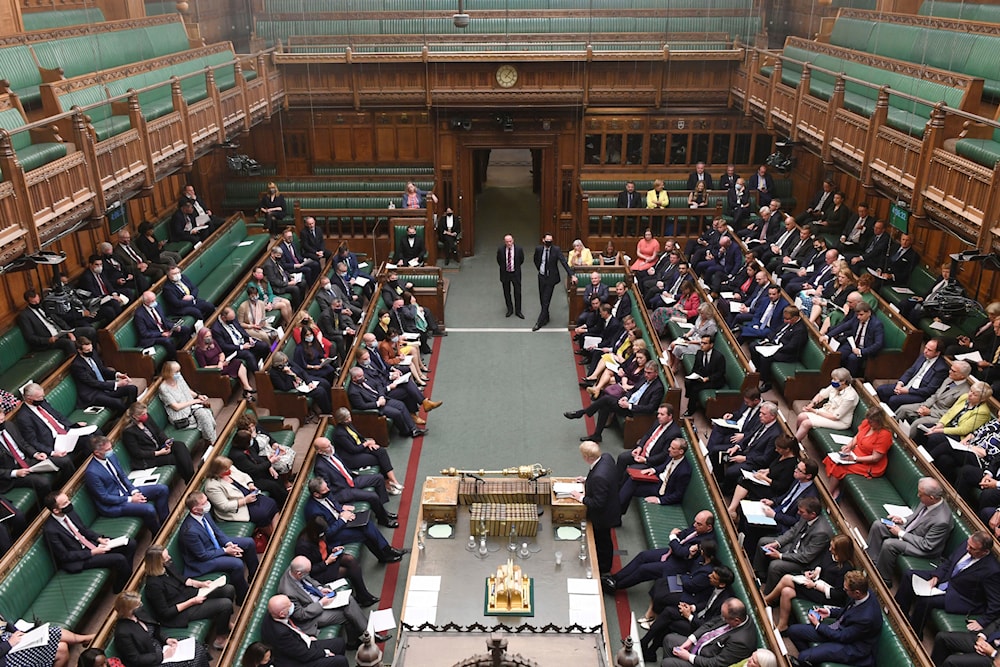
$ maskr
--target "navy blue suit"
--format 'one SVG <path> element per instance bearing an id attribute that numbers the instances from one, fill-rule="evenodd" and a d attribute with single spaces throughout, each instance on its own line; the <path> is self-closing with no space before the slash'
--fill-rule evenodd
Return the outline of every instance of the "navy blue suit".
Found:
<path id="1" fill-rule="evenodd" d="M 174 282 L 168 279 L 162 289 L 162 295 L 171 314 L 178 316 L 190 316 L 196 320 L 205 319 L 215 311 L 215 306 L 206 300 L 198 298 L 198 288 L 185 276 L 181 274 L 179 282 Z M 188 295 L 193 296 L 191 300 L 184 299 Z"/>
<path id="2" fill-rule="evenodd" d="M 831 609 L 830 618 L 833 622 L 824 622 L 815 628 L 810 624 L 796 624 L 789 628 L 786 635 L 799 650 L 799 659 L 816 665 L 826 662 L 846 663 L 858 667 L 872 667 L 875 663 L 875 650 L 883 624 L 883 618 L 877 595 L 869 591 L 868 597 L 862 602 L 852 601 L 844 607 Z M 808 646 L 818 642 L 816 646 Z"/>
<path id="3" fill-rule="evenodd" d="M 783 320 L 783 310 L 790 304 L 780 295 L 771 312 L 767 317 L 767 321 L 763 321 L 768 308 L 771 302 L 768 298 L 761 299 L 757 305 L 757 309 L 750 323 L 742 328 L 739 337 L 741 341 L 758 338 L 766 338 L 772 333 L 781 328 Z"/>
<path id="4" fill-rule="evenodd" d="M 374 523 L 370 521 L 363 527 L 347 527 L 345 522 L 339 516 L 343 509 L 342 505 L 333 498 L 331 493 L 322 499 L 318 499 L 313 495 L 307 500 L 304 510 L 306 518 L 320 517 L 326 525 L 325 540 L 330 547 L 356 542 L 364 543 L 371 553 L 380 559 L 391 546 L 378 530 Z"/>
<path id="5" fill-rule="evenodd" d="M 861 323 L 853 312 L 850 316 L 828 332 L 830 340 L 837 339 L 842 341 L 838 349 L 841 355 L 842 364 L 855 378 L 862 377 L 865 361 L 873 355 L 878 353 L 884 346 L 884 327 L 881 321 L 873 311 L 870 317 L 863 341 L 858 341 L 858 334 L 861 328 Z M 860 356 L 854 353 L 847 338 L 852 337 L 860 346 Z"/>
<path id="6" fill-rule="evenodd" d="M 106 459 L 118 474 L 114 475 L 95 456 L 88 463 L 85 474 L 85 483 L 98 510 L 103 515 L 112 517 L 123 516 L 139 516 L 153 535 L 157 532 L 169 513 L 168 499 L 169 495 L 169 488 L 162 484 L 147 485 L 136 487 L 129 480 L 114 454 L 108 453 Z M 141 503 L 130 502 L 130 498 L 137 491 L 147 498 L 147 502 Z"/>
<path id="7" fill-rule="evenodd" d="M 250 374 L 257 370 L 259 361 L 269 354 L 269 347 L 267 343 L 250 337 L 236 318 L 231 322 L 223 322 L 220 317 L 212 324 L 211 328 L 215 342 L 226 356 L 236 352 L 236 358 L 242 360 Z M 243 345 L 248 343 L 252 346 L 243 350 Z M 235 330 L 238 341 L 233 338 L 233 330 Z"/>
<path id="8" fill-rule="evenodd" d="M 207 515 L 202 517 L 203 524 L 190 513 L 182 523 L 179 537 L 185 563 L 184 574 L 188 577 L 196 577 L 217 572 L 226 573 L 228 582 L 235 587 L 237 603 L 242 603 L 245 599 L 248 589 L 247 576 L 244 572 L 244 564 L 251 579 L 258 568 L 258 558 L 254 541 L 251 537 L 230 537 L 223 533 L 211 517 Z M 232 542 L 243 550 L 242 558 L 228 555 L 224 550 L 226 544 Z"/>
<path id="9" fill-rule="evenodd" d="M 964 544 L 934 570 L 909 570 L 903 578 L 895 597 L 904 613 L 910 610 L 910 623 L 918 633 L 922 632 L 928 613 L 933 609 L 943 609 L 948 613 L 965 615 L 974 619 L 984 628 L 1000 617 L 1000 564 L 991 553 L 976 561 L 968 564 L 959 572 L 952 574 L 958 564 L 968 553 Z M 915 597 L 912 588 L 912 578 L 914 574 L 924 579 L 937 578 L 939 589 L 945 584 L 945 594 L 929 597 Z"/>
<path id="10" fill-rule="evenodd" d="M 907 394 L 894 394 L 895 382 L 879 386 L 876 391 L 881 401 L 885 402 L 894 410 L 906 404 L 922 402 L 934 393 L 941 385 L 948 373 L 949 367 L 943 355 L 939 355 L 921 379 L 920 383 L 908 389 Z M 921 354 L 910 368 L 898 379 L 904 386 L 916 376 L 927 359 Z"/>
<path id="11" fill-rule="evenodd" d="M 371 507 L 372 512 L 379 522 L 383 524 L 389 523 L 389 517 L 384 505 L 388 500 L 388 495 L 382 475 L 376 474 L 355 475 L 348 470 L 352 483 L 347 480 L 328 457 L 317 455 L 314 465 L 314 472 L 316 476 L 324 478 L 330 487 L 332 496 L 339 502 L 344 503 L 367 502 Z M 347 465 L 341 460 L 340 462 L 347 470 Z M 374 491 L 369 491 L 366 487 L 373 487 Z"/>
<path id="12" fill-rule="evenodd" d="M 159 345 L 166 349 L 168 359 L 176 359 L 177 346 L 182 346 L 190 339 L 193 329 L 188 325 L 176 323 L 168 318 L 159 304 L 154 302 L 153 307 L 162 324 L 158 324 L 153 316 L 145 306 L 141 305 L 133 312 L 133 324 L 136 329 L 139 346 L 144 347 Z M 163 331 L 170 331 L 170 336 L 164 336 Z"/>
<path id="13" fill-rule="evenodd" d="M 614 575 L 616 589 L 628 588 L 644 581 L 649 581 L 673 574 L 688 572 L 697 560 L 697 556 L 692 558 L 690 552 L 691 546 L 697 545 L 706 540 L 716 540 L 714 529 L 702 534 L 696 533 L 694 527 L 690 526 L 682 530 L 673 537 L 667 548 L 645 550 L 636 555 L 627 565 Z"/>
<path id="14" fill-rule="evenodd" d="M 682 502 L 692 474 L 691 464 L 683 457 L 672 472 L 661 495 L 660 490 L 663 484 L 660 480 L 653 482 L 638 482 L 626 475 L 619 492 L 619 502 L 623 514 L 626 513 L 633 497 L 643 498 L 656 496 L 660 505 L 675 505 Z M 663 473 L 669 463 L 670 459 L 653 468 L 658 476 Z"/>
<path id="15" fill-rule="evenodd" d="M 613 558 L 613 544 L 611 536 L 611 529 L 621 525 L 621 515 L 618 503 L 618 475 L 614 460 L 610 454 L 604 452 L 588 473 L 584 485 L 584 497 L 582 501 L 586 508 L 586 515 L 594 533 L 599 568 L 599 572 L 604 573 L 610 572 Z"/>

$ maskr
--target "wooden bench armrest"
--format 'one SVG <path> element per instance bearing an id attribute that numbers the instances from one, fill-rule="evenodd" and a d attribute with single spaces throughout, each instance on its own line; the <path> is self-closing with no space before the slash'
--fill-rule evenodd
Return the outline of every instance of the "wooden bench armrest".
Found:
<path id="1" fill-rule="evenodd" d="M 959 139 L 992 139 L 994 132 L 993 127 L 977 121 L 968 120 L 963 123 L 961 132 L 958 136 Z"/>

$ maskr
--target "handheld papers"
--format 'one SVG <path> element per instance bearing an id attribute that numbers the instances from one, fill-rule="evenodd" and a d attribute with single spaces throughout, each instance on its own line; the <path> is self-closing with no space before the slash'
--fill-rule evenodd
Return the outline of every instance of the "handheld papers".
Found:
<path id="1" fill-rule="evenodd" d="M 922 578 L 915 574 L 913 574 L 911 578 L 911 583 L 914 594 L 921 597 L 930 597 L 940 595 L 944 595 L 945 591 L 936 586 L 932 587 L 929 585 L 929 581 Z"/>
<path id="2" fill-rule="evenodd" d="M 740 504 L 743 514 L 748 523 L 756 525 L 768 525 L 772 526 L 776 525 L 776 521 L 771 517 L 766 516 L 763 510 L 764 506 L 761 502 L 757 501 L 742 500 Z"/>

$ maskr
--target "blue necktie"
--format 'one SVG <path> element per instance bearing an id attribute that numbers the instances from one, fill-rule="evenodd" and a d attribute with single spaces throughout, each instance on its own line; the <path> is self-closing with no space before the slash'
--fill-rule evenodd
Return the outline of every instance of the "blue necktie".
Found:
<path id="1" fill-rule="evenodd" d="M 213 545 L 216 549 L 220 549 L 221 545 L 215 535 L 213 528 L 210 524 L 210 520 L 207 516 L 203 516 L 202 523 L 210 538 Z"/>
<path id="2" fill-rule="evenodd" d="M 322 598 L 324 594 L 317 588 L 313 586 L 303 579 L 300 583 L 305 591 L 315 598 Z"/>

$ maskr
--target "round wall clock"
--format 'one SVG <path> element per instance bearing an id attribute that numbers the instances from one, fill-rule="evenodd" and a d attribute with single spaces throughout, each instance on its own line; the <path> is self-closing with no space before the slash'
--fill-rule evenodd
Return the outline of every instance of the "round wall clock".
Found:
<path id="1" fill-rule="evenodd" d="M 518 71 L 513 65 L 507 64 L 499 66 L 496 72 L 496 80 L 499 85 L 504 88 L 511 88 L 516 84 L 518 77 Z"/>

